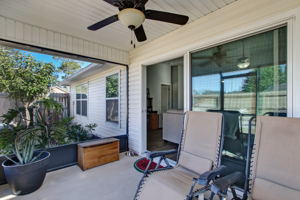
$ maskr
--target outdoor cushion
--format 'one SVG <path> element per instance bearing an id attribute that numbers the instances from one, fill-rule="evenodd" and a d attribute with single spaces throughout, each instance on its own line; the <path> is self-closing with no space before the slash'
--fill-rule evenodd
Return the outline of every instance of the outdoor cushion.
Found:
<path id="1" fill-rule="evenodd" d="M 142 187 L 142 192 L 139 196 L 139 199 L 145 200 L 164 199 L 180 200 L 184 200 L 189 191 L 192 184 L 193 177 L 197 177 L 198 175 L 187 170 L 181 167 L 177 167 L 169 170 L 165 170 L 158 172 L 154 173 L 146 179 L 145 183 Z"/>
<path id="2" fill-rule="evenodd" d="M 267 200 L 287 199 L 292 200 L 300 200 L 300 173 L 299 169 L 300 161 L 300 156 L 298 155 L 300 151 L 300 118 L 266 117 L 258 117 L 257 122 L 257 126 L 255 140 L 255 148 L 252 171 L 253 175 L 253 182 L 252 195 L 253 199 L 258 200 L 262 199 Z"/>
<path id="3" fill-rule="evenodd" d="M 272 182 L 270 181 L 259 178 L 256 178 L 253 190 L 253 192 L 252 196 L 253 200 L 281 200 L 285 199 L 290 200 L 299 200 L 300 196 L 300 191 L 295 190 Z"/>
<path id="4" fill-rule="evenodd" d="M 185 128 L 183 140 L 181 150 L 182 154 L 180 154 L 179 165 L 196 172 L 200 174 L 212 168 L 216 161 L 218 154 L 219 139 L 221 135 L 222 123 L 222 114 L 218 113 L 206 112 L 187 112 L 185 119 Z M 202 163 L 209 168 L 204 169 L 200 167 L 200 163 Z M 187 160 L 187 155 L 193 155 L 193 161 L 191 161 L 191 156 Z M 194 170 L 195 166 L 199 168 L 199 170 Z M 207 164 L 209 161 L 211 164 L 209 167 Z M 193 167 L 191 163 L 194 162 Z"/>

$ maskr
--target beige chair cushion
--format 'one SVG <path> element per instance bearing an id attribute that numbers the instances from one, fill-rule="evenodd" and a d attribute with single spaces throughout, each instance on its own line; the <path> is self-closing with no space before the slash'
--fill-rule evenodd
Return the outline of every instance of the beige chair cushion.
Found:
<path id="1" fill-rule="evenodd" d="M 256 177 L 252 195 L 253 200 L 285 200 L 283 199 L 290 200 L 299 200 L 300 198 L 300 192 L 279 184 L 274 183 L 270 181 L 259 178 L 257 178 Z"/>
<path id="2" fill-rule="evenodd" d="M 185 133 L 184 137 L 179 161 L 179 165 L 191 170 L 199 174 L 212 168 L 215 161 L 216 161 L 218 153 L 219 139 L 221 134 L 222 126 L 222 113 L 196 112 L 191 111 L 186 114 L 185 123 Z"/>
<path id="3" fill-rule="evenodd" d="M 185 119 L 185 125 L 184 136 L 180 154 L 180 158 L 177 166 L 173 169 L 153 173 L 146 179 L 147 181 L 143 185 L 140 193 L 137 199 L 145 200 L 164 199 L 181 200 L 185 199 L 192 185 L 194 177 L 198 177 L 200 174 L 213 168 L 215 164 L 214 163 L 218 154 L 219 138 L 221 134 L 222 118 L 222 114 L 218 113 L 196 112 L 187 112 Z"/>
<path id="4" fill-rule="evenodd" d="M 193 177 L 197 177 L 198 175 L 180 167 L 177 167 L 173 169 L 157 172 L 148 177 L 142 187 L 142 191 L 137 199 L 146 200 L 161 200 L 165 199 L 176 200 L 184 200 L 189 191 L 192 184 Z"/>
<path id="5" fill-rule="evenodd" d="M 287 199 L 292 200 L 300 200 L 300 173 L 299 169 L 300 163 L 300 156 L 298 155 L 300 151 L 300 119 L 294 118 L 270 117 L 258 117 L 255 140 L 255 146 L 253 175 L 254 175 L 252 193 L 253 199 L 258 200 L 262 199 L 267 200 Z"/>

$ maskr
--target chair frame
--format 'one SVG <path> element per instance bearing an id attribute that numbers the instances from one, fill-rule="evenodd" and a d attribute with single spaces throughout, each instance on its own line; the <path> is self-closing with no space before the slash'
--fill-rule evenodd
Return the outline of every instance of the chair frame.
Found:
<path id="1" fill-rule="evenodd" d="M 188 190 L 187 193 L 186 200 L 191 200 L 195 197 L 199 197 L 199 195 L 203 195 L 206 191 L 209 191 L 210 187 L 210 183 L 219 177 L 220 177 L 224 169 L 224 166 L 220 166 L 221 160 L 224 141 L 224 118 L 222 114 L 222 118 L 221 133 L 218 139 L 218 148 L 216 160 L 216 166 L 214 170 L 211 170 L 206 172 L 202 174 L 197 178 L 194 178 L 189 192 Z M 160 171 L 166 170 L 173 169 L 174 167 L 170 165 L 165 156 L 172 153 L 178 153 L 177 156 L 177 161 L 179 160 L 182 147 L 183 147 L 184 143 L 185 131 L 185 127 L 182 131 L 180 145 L 179 145 L 177 150 L 162 151 L 156 152 L 146 152 L 148 153 L 147 157 L 151 159 L 147 167 L 141 180 L 138 185 L 137 190 L 134 197 L 134 200 L 138 200 L 138 197 L 147 178 L 153 173 Z M 163 161 L 162 160 L 166 161 L 167 167 L 165 168 L 159 168 L 157 167 L 153 170 L 149 170 L 150 165 L 154 158 L 157 158 L 155 157 L 160 157 L 159 162 Z M 194 191 L 194 187 L 198 184 L 199 184 L 203 186 L 201 189 Z M 184 122 L 185 124 L 187 113 L 187 112 L 185 112 Z M 159 166 L 160 163 L 156 165 Z M 205 180 L 204 182 L 202 181 Z"/>

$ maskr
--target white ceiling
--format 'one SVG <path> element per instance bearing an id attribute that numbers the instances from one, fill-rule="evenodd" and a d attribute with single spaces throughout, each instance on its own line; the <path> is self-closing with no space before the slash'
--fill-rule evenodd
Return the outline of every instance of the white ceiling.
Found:
<path id="1" fill-rule="evenodd" d="M 129 50 L 133 47 L 130 44 L 131 34 L 128 28 L 124 27 L 119 21 L 95 32 L 87 30 L 86 27 L 105 18 L 118 13 L 118 9 L 101 0 L 0 0 L 0 15 L 41 27 L 79 37 L 92 41 L 98 42 L 105 45 L 124 50 Z M 190 17 L 189 23 L 229 4 L 237 0 L 149 0 L 146 5 L 146 9 L 153 9 L 187 15 Z M 148 39 L 146 42 L 153 40 L 180 27 L 180 26 L 172 24 L 149 20 L 144 21 L 144 28 Z M 142 45 L 143 43 L 137 44 Z"/>

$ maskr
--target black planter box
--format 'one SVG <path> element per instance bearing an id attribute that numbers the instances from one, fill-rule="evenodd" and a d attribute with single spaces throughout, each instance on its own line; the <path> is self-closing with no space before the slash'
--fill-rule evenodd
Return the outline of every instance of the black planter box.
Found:
<path id="1" fill-rule="evenodd" d="M 79 143 L 74 143 L 72 144 L 68 144 L 55 147 L 51 148 L 48 148 L 47 151 L 50 152 L 50 160 L 48 166 L 48 172 L 60 169 L 71 166 L 77 164 L 77 144 Z M 121 136 L 117 136 L 113 137 L 116 138 L 120 140 L 120 152 L 124 152 L 127 151 L 127 145 L 128 139 L 127 135 L 122 135 Z M 0 166 L 0 185 L 6 183 L 2 165 L 1 165 Z M 4 156 L 0 156 L 0 164 L 5 160 L 6 160 Z M 99 137 L 95 136 L 90 140 L 99 139 L 101 139 Z"/>
<path id="2" fill-rule="evenodd" d="M 4 174 L 4 170 L 2 166 L 2 163 L 7 159 L 3 156 L 0 156 L 0 185 L 3 184 L 7 183 L 6 182 L 5 175 Z"/>
<path id="3" fill-rule="evenodd" d="M 128 136 L 126 135 L 121 135 L 119 136 L 115 136 L 111 138 L 115 138 L 120 140 L 120 152 L 124 152 L 128 150 Z"/>
<path id="4" fill-rule="evenodd" d="M 77 143 L 72 144 L 62 145 L 60 146 L 47 149 L 48 152 L 50 152 L 50 160 L 48 166 L 48 172 L 51 171 L 57 170 L 63 168 L 77 164 Z"/>

